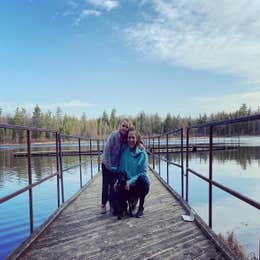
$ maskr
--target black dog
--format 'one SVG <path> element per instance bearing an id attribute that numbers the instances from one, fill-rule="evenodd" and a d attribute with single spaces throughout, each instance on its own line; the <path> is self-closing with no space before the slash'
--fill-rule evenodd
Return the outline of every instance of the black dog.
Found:
<path id="1" fill-rule="evenodd" d="M 133 217 L 133 211 L 135 210 L 138 199 L 134 193 L 133 195 L 133 192 L 125 190 L 125 186 L 127 182 L 127 173 L 123 171 L 124 172 L 118 172 L 117 175 L 117 182 L 114 193 L 113 199 L 113 203 L 114 215 L 118 217 L 118 219 L 120 219 L 125 215 L 128 213 L 130 217 Z M 129 205 L 128 210 L 129 208 L 129 212 L 127 212 L 127 206 Z"/>
<path id="2" fill-rule="evenodd" d="M 117 183 L 115 189 L 113 201 L 114 215 L 118 217 L 118 219 L 121 219 L 127 211 L 127 195 L 128 191 L 125 190 L 125 186 L 127 182 L 127 173 L 123 171 L 124 172 L 118 172 L 117 175 Z"/>

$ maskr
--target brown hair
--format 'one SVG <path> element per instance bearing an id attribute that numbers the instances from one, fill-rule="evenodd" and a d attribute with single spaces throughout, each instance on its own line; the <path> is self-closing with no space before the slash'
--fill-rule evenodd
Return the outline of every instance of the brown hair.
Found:
<path id="1" fill-rule="evenodd" d="M 133 127 L 129 127 L 128 135 L 130 132 L 134 132 L 135 135 L 137 140 L 136 145 L 137 147 L 139 145 L 141 140 L 141 136 L 139 132 Z"/>

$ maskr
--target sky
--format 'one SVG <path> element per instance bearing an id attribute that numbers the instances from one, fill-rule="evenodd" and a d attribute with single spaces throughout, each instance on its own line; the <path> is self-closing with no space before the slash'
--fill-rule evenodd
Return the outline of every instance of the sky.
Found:
<path id="1" fill-rule="evenodd" d="M 55 112 L 58 106 L 67 114 L 80 117 L 84 111 L 88 118 L 96 118 L 105 111 L 109 114 L 114 107 L 119 115 L 129 115 L 134 116 L 143 111 L 147 114 L 158 114 L 164 118 L 167 114 L 196 117 L 204 113 L 209 114 L 223 111 L 234 112 L 244 103 L 255 111 L 260 105 L 260 0 L 254 0 L 83 0 L 0 0 L 0 106 L 5 114 L 14 113 L 16 107 L 24 107 L 28 113 L 32 112 L 37 103 L 44 112 L 50 111 Z"/>

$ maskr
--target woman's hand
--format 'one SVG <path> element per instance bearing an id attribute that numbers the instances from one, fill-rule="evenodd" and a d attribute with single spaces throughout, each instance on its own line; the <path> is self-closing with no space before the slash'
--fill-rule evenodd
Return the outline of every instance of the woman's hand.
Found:
<path id="1" fill-rule="evenodd" d="M 128 181 L 127 180 L 125 187 L 124 186 L 125 190 L 129 191 L 130 189 L 130 185 Z"/>
<path id="2" fill-rule="evenodd" d="M 118 181 L 117 179 L 114 185 L 114 191 L 116 191 L 117 183 L 118 185 Z"/>
<path id="3" fill-rule="evenodd" d="M 141 143 L 139 143 L 138 147 L 140 150 L 144 150 L 145 148 L 143 144 Z"/>

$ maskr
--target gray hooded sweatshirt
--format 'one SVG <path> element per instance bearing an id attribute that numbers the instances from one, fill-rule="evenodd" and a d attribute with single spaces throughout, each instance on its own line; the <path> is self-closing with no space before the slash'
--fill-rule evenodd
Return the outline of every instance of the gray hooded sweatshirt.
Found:
<path id="1" fill-rule="evenodd" d="M 119 168 L 120 161 L 120 157 L 123 151 L 127 146 L 127 145 L 126 141 L 122 143 L 120 141 L 120 134 L 119 130 L 115 130 L 108 136 L 104 149 L 103 154 L 103 158 L 102 162 L 108 170 L 115 171 L 117 171 Z"/>

